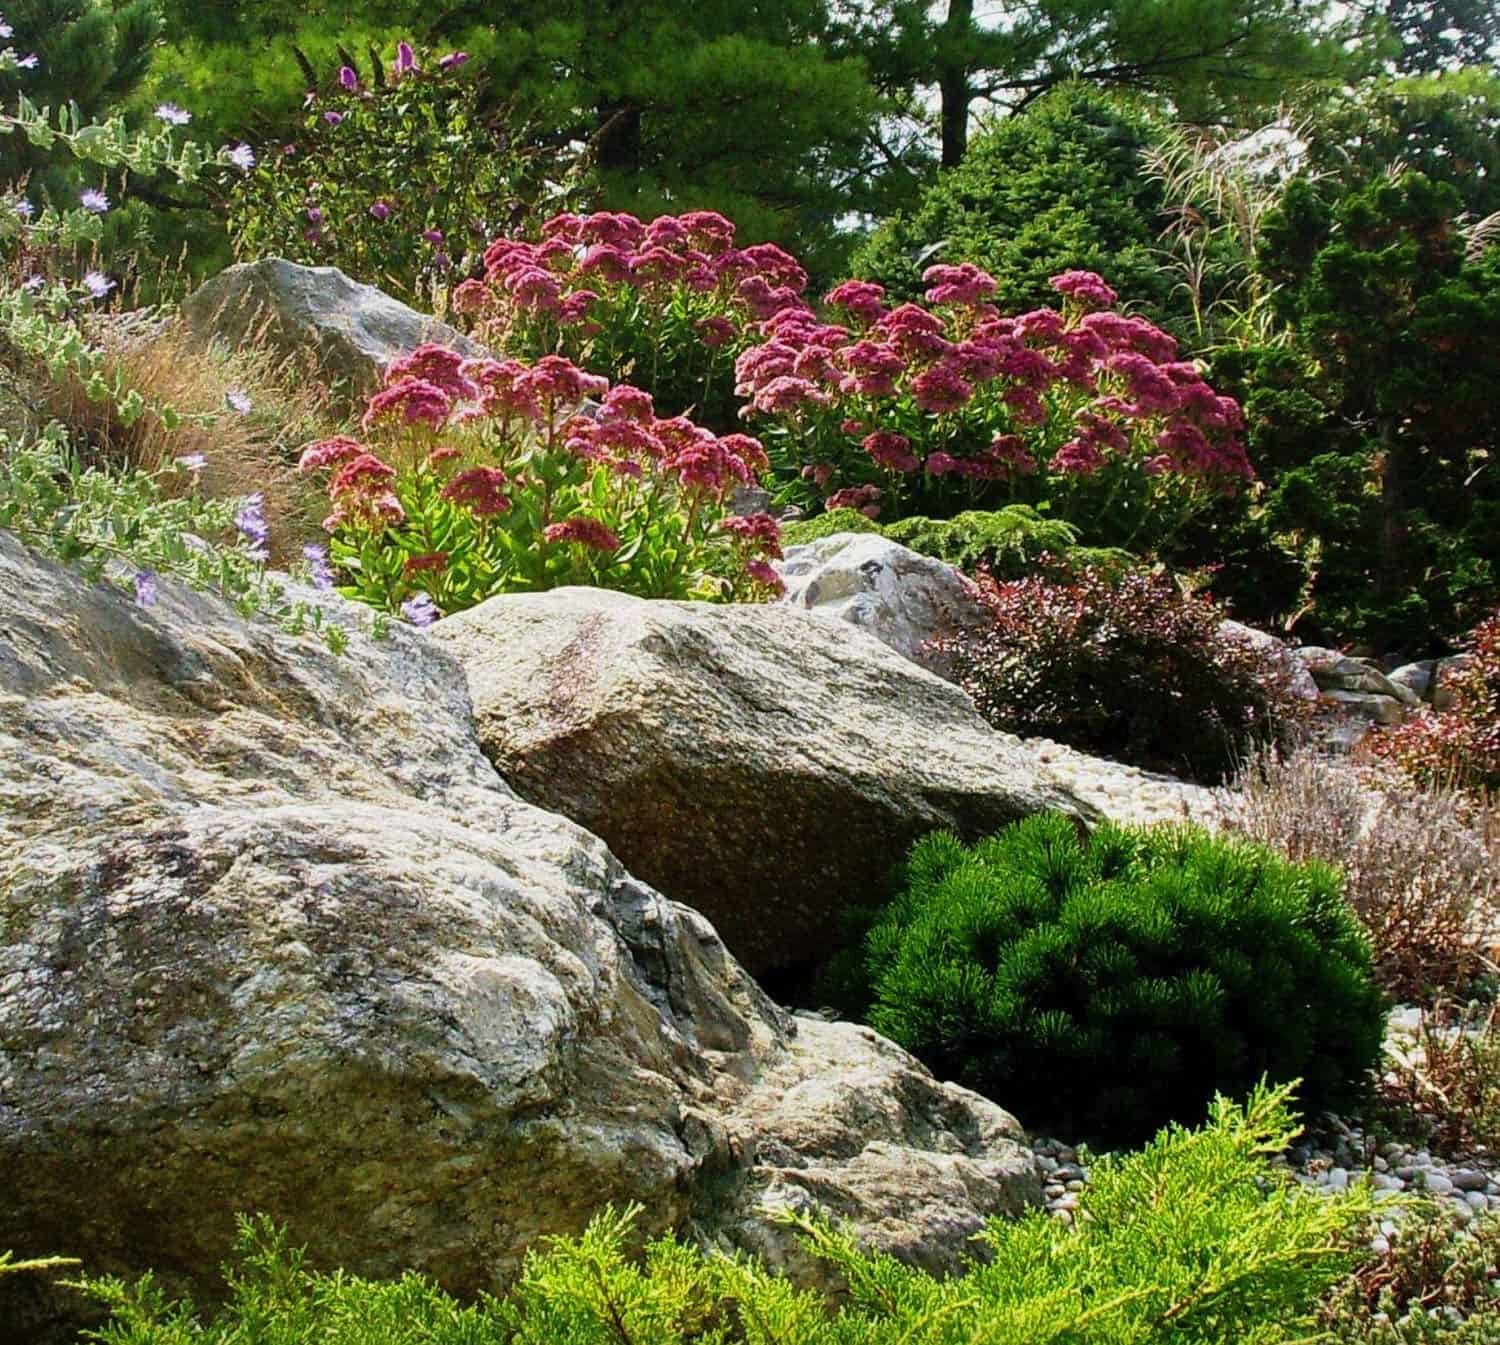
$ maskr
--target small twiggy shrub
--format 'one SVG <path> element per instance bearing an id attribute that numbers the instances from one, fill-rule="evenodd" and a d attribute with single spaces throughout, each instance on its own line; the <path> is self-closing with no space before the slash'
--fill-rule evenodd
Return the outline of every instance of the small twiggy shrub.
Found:
<path id="1" fill-rule="evenodd" d="M 1374 751 L 1398 764 L 1418 781 L 1453 785 L 1477 794 L 1500 793 L 1500 609 L 1471 632 L 1465 641 L 1470 661 L 1446 680 L 1453 699 L 1450 708 L 1441 712 L 1423 711 L 1388 733 L 1379 735 L 1374 744 Z"/>
<path id="2" fill-rule="evenodd" d="M 780 588 L 769 560 L 780 555 L 778 526 L 768 514 L 737 518 L 728 513 L 729 496 L 766 466 L 759 442 L 743 434 L 718 436 L 682 417 L 659 418 L 648 393 L 586 374 L 562 356 L 546 356 L 531 367 L 519 361 L 469 360 L 438 346 L 423 346 L 389 366 L 386 386 L 372 397 L 362 422 L 366 442 L 344 435 L 307 446 L 300 461 L 304 471 L 327 473 L 333 558 L 347 577 L 344 593 L 423 625 L 496 594 L 579 584 L 617 589 L 645 597 L 755 599 Z M 578 409 L 588 396 L 602 399 L 589 413 Z"/>
<path id="3" fill-rule="evenodd" d="M 1414 1124 L 1419 1137 L 1442 1152 L 1454 1154 L 1500 1154 L 1500 1006 L 1481 1007 L 1448 1001 L 1438 1003 L 1422 1014 L 1414 1040 L 1393 1035 L 1386 1048 L 1386 1068 L 1381 1080 L 1380 1103 L 1399 1123 Z"/>
<path id="4" fill-rule="evenodd" d="M 1087 1345 L 1213 1345 L 1230 1341 L 1285 1345 L 1308 1340 L 1319 1301 L 1361 1261 L 1354 1239 L 1372 1209 L 1363 1191 L 1328 1199 L 1298 1189 L 1267 1160 L 1296 1136 L 1284 1091 L 1256 1090 L 1242 1108 L 1217 1100 L 1202 1130 L 1166 1130 L 1141 1152 L 1096 1164 L 1079 1223 L 1070 1229 L 1038 1211 L 1019 1221 L 995 1221 L 980 1235 L 977 1262 L 965 1273 L 942 1278 L 859 1248 L 852 1237 L 807 1214 L 788 1216 L 810 1254 L 827 1263 L 831 1280 L 848 1286 L 842 1307 L 831 1311 L 823 1295 L 799 1289 L 752 1258 L 706 1253 L 668 1237 L 654 1240 L 639 1257 L 627 1253 L 639 1210 L 603 1211 L 580 1236 L 549 1239 L 529 1254 L 519 1280 L 506 1297 L 463 1306 L 416 1274 L 385 1282 L 319 1272 L 266 1220 L 242 1220 L 225 1311 L 208 1321 L 169 1299 L 154 1280 L 93 1279 L 83 1286 L 113 1312 L 96 1337 L 105 1345 L 227 1345 L 248 1340 L 354 1345 L 749 1345 L 1036 1345 L 1043 1341 Z"/>
<path id="5" fill-rule="evenodd" d="M 942 832 L 917 843 L 906 867 L 904 889 L 883 911 L 864 940 L 872 1025 L 910 1050 L 937 1072 L 1002 1101 L 1032 1127 L 1110 1145 L 1138 1141 L 1164 1122 L 1197 1122 L 1216 1092 L 1245 1093 L 1262 1074 L 1279 1081 L 1302 1077 L 1309 1108 L 1345 1105 L 1364 1093 L 1382 1041 L 1383 1001 L 1372 979 L 1369 942 L 1343 899 L 1338 873 L 1319 863 L 1295 865 L 1261 847 L 1228 842 L 1189 828 L 1125 829 L 1106 824 L 1084 837 L 1070 818 L 1048 813 L 1016 824 L 971 848 Z"/>
<path id="6" fill-rule="evenodd" d="M 1308 750 L 1285 756 L 1264 750 L 1251 759 L 1219 801 L 1225 827 L 1276 849 L 1296 861 L 1315 859 L 1337 866 L 1344 875 L 1348 899 L 1371 936 L 1377 980 L 1390 995 L 1403 1003 L 1423 1003 L 1462 992 L 1488 965 L 1486 956 L 1491 930 L 1500 912 L 1500 816 L 1479 807 L 1445 785 L 1415 786 L 1388 770 L 1370 770 Z"/>
<path id="7" fill-rule="evenodd" d="M 1319 1315 L 1329 1341 L 1342 1345 L 1493 1345 L 1500 1337 L 1500 1216 L 1492 1211 L 1467 1222 L 1439 1203 L 1425 1203 L 1411 1207 L 1390 1243 L 1390 1250 L 1362 1265 L 1329 1296 Z"/>
<path id="8" fill-rule="evenodd" d="M 1225 613 L 1207 596 L 1186 594 L 1167 572 L 1086 564 L 1071 571 L 1000 582 L 991 573 L 978 575 L 979 596 L 994 619 L 991 628 L 947 638 L 935 646 L 951 659 L 959 680 L 990 724 L 1024 736 L 1045 736 L 1100 755 L 1213 782 L 1221 781 L 1257 741 L 1291 743 L 1310 711 L 1293 691 L 1289 664 L 1275 654 L 1232 638 L 1221 630 Z"/>

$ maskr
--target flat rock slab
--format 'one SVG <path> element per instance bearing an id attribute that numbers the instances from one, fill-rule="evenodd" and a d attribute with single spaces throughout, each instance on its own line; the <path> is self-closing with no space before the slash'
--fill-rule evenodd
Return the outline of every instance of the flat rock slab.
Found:
<path id="1" fill-rule="evenodd" d="M 1019 742 L 988 727 L 963 691 L 922 670 L 861 630 L 787 607 L 651 601 L 592 588 L 493 598 L 430 628 L 467 673 L 483 750 L 522 797 L 566 815 L 603 838 L 634 874 L 706 915 L 752 974 L 807 964 L 828 952 L 844 908 L 875 900 L 915 839 L 939 827 L 973 838 L 1047 807 L 1096 816 Z"/>

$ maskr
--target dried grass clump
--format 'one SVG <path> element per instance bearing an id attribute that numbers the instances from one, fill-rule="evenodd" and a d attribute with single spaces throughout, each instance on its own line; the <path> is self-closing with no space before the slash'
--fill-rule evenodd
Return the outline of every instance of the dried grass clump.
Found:
<path id="1" fill-rule="evenodd" d="M 1399 1001 L 1425 1004 L 1464 991 L 1477 975 L 1491 968 L 1500 909 L 1500 810 L 1444 786 L 1416 787 L 1394 771 L 1327 758 L 1306 749 L 1285 757 L 1263 752 L 1251 759 L 1221 802 L 1224 827 L 1284 851 L 1292 860 L 1322 859 L 1345 871 L 1347 897 L 1372 936 L 1379 984 Z"/>
<path id="2" fill-rule="evenodd" d="M 1385 1110 L 1407 1122 L 1415 1121 L 1422 1139 L 1440 1152 L 1478 1157 L 1500 1153 L 1500 1003 L 1482 1007 L 1442 1002 L 1422 1014 L 1414 1038 L 1398 1038 L 1388 1042 L 1379 1099 Z"/>
<path id="3" fill-rule="evenodd" d="M 56 376 L 38 362 L 10 363 L 11 391 L 37 426 L 56 420 L 66 427 L 71 442 L 93 462 L 160 473 L 165 494 L 193 491 L 220 497 L 262 493 L 271 530 L 273 565 L 298 555 L 302 543 L 322 536 L 319 522 L 327 507 L 320 491 L 294 471 L 298 446 L 343 427 L 326 389 L 305 371 L 252 340 L 232 353 L 205 341 L 180 325 L 143 311 L 118 317 L 102 317 L 91 323 L 86 337 L 105 352 L 105 378 L 111 384 L 117 375 L 151 405 L 167 405 L 179 413 L 182 422 L 171 428 L 150 411 L 126 425 L 113 398 L 91 399 L 83 382 L 69 370 Z M 198 473 L 167 472 L 177 459 L 196 455 L 206 459 Z M 227 401 L 231 393 L 248 399 L 250 410 L 243 414 Z"/>

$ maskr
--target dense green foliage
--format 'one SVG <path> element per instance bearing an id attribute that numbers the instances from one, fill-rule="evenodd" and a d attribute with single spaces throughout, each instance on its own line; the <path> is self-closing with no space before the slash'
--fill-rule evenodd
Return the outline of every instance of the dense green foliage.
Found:
<path id="1" fill-rule="evenodd" d="M 956 677 L 991 724 L 1007 732 L 1051 738 L 1099 755 L 1215 783 L 1227 777 L 1254 744 L 1291 742 L 1307 715 L 1307 705 L 1292 690 L 1289 667 L 1281 656 L 1224 631 L 1224 611 L 1203 594 L 1187 594 L 1171 574 L 1115 564 L 1100 566 L 1076 557 L 1068 569 L 1049 568 L 1004 582 L 985 572 L 978 576 L 978 595 L 993 621 L 982 630 L 966 630 L 937 645 L 951 659 Z"/>
<path id="2" fill-rule="evenodd" d="M 1268 511 L 1274 527 L 1296 539 L 1314 572 L 1319 624 L 1384 649 L 1422 649 L 1471 625 L 1493 600 L 1500 568 L 1500 472 L 1492 448 L 1500 431 L 1500 252 L 1489 250 L 1469 259 L 1457 226 L 1458 198 L 1453 189 L 1412 173 L 1355 191 L 1330 209 L 1311 184 L 1295 182 L 1265 224 L 1261 264 L 1279 288 L 1276 303 L 1292 334 L 1287 347 L 1242 351 L 1218 361 L 1219 374 L 1242 373 L 1253 454 L 1271 483 Z"/>
<path id="3" fill-rule="evenodd" d="M 523 226 L 544 199 L 549 211 L 577 201 L 583 188 L 583 161 L 561 149 L 543 148 L 509 107 L 484 107 L 480 87 L 465 64 L 442 66 L 439 53 L 414 53 L 418 68 L 396 76 L 399 52 L 388 52 L 382 64 L 370 60 L 327 72 L 315 96 L 305 100 L 301 130 L 235 184 L 230 201 L 230 226 L 237 254 L 250 260 L 271 254 L 311 265 L 332 265 L 412 302 L 422 302 L 424 288 L 469 274 L 494 225 Z M 421 164 L 422 190 L 412 190 L 412 165 Z"/>
<path id="4" fill-rule="evenodd" d="M 1087 835 L 1063 814 L 1043 814 L 1018 823 L 970 848 L 948 833 L 933 834 L 916 845 L 905 868 L 903 889 L 878 917 L 864 940 L 872 1025 L 915 1053 L 938 1074 L 1002 1099 L 1039 1130 L 1110 1144 L 1136 1141 L 1167 1120 L 1199 1119 L 1216 1091 L 1242 1095 L 1263 1074 L 1275 1080 L 1302 1079 L 1306 1103 L 1315 1109 L 1347 1104 L 1364 1094 L 1383 1032 L 1383 1002 L 1372 981 L 1369 941 L 1343 898 L 1338 872 L 1319 863 L 1292 864 L 1262 847 L 1225 841 L 1189 828 L 1127 829 L 1104 823 Z"/>
<path id="5" fill-rule="evenodd" d="M 792 1217 L 809 1249 L 849 1286 L 845 1304 L 833 1313 L 821 1295 L 798 1290 L 754 1260 L 707 1254 L 666 1236 L 651 1243 L 639 1261 L 625 1253 L 633 1212 L 603 1212 L 579 1238 L 558 1238 L 529 1254 L 520 1279 L 505 1298 L 464 1307 L 415 1274 L 390 1283 L 319 1272 L 266 1221 L 243 1222 L 225 1310 L 210 1320 L 168 1300 L 155 1282 L 92 1281 L 92 1292 L 113 1308 L 114 1318 L 97 1336 L 106 1345 L 225 1345 L 251 1340 L 330 1345 L 769 1345 L 1062 1345 L 1275 1345 L 1305 1340 L 1321 1296 L 1362 1260 L 1354 1236 L 1372 1204 L 1362 1192 L 1330 1200 L 1298 1189 L 1267 1161 L 1295 1136 L 1283 1092 L 1256 1088 L 1243 1108 L 1218 1100 L 1201 1130 L 1166 1129 L 1139 1153 L 1096 1163 L 1080 1223 L 1068 1228 L 1038 1211 L 1017 1222 L 993 1221 L 980 1237 L 976 1263 L 964 1274 L 941 1280 L 882 1255 L 864 1253 L 844 1234 L 805 1217 Z"/>
<path id="6" fill-rule="evenodd" d="M 1170 284 L 1153 254 L 1155 238 L 1163 224 L 1161 188 L 1145 174 L 1140 156 L 1158 134 L 1151 119 L 1085 87 L 1065 87 L 1041 99 L 1021 115 L 995 123 L 975 138 L 962 164 L 943 172 L 915 207 L 887 218 L 850 261 L 854 275 L 881 283 L 895 298 L 917 299 L 923 291 L 922 272 L 931 261 L 976 263 L 998 281 L 997 299 L 1008 311 L 1019 312 L 1055 301 L 1049 278 L 1074 267 L 1095 271 L 1158 320 L 1170 305 Z"/>

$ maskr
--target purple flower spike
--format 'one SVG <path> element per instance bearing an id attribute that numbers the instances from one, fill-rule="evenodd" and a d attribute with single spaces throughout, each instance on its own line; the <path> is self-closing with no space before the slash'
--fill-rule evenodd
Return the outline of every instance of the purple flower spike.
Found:
<path id="1" fill-rule="evenodd" d="M 458 67 L 467 62 L 470 58 L 469 53 L 462 51 L 455 51 L 441 58 L 438 63 L 441 69 L 448 70 Z"/>
<path id="2" fill-rule="evenodd" d="M 396 64 L 395 71 L 398 77 L 411 72 L 416 69 L 415 53 L 409 42 L 404 40 L 398 43 Z"/>
<path id="3" fill-rule="evenodd" d="M 156 601 L 158 594 L 158 582 L 156 574 L 149 570 L 143 570 L 136 573 L 134 577 L 134 591 L 136 601 L 143 606 L 150 606 Z"/>
<path id="4" fill-rule="evenodd" d="M 245 551 L 251 558 L 262 562 L 269 559 L 269 525 L 264 515 L 264 494 L 257 493 L 245 498 L 244 505 L 235 520 L 235 526 L 249 544 Z"/>
<path id="5" fill-rule="evenodd" d="M 313 543 L 303 547 L 303 556 L 307 563 L 310 580 L 314 588 L 325 591 L 334 588 L 334 578 L 332 569 L 328 562 L 327 548 Z"/>
<path id="6" fill-rule="evenodd" d="M 354 91 L 358 86 L 358 77 L 356 71 L 351 67 L 346 65 L 341 67 L 339 74 L 339 83 L 345 90 Z"/>
<path id="7" fill-rule="evenodd" d="M 426 627 L 431 625 L 440 618 L 441 613 L 427 593 L 420 592 L 401 603 L 401 611 L 404 618 L 414 626 Z"/>

